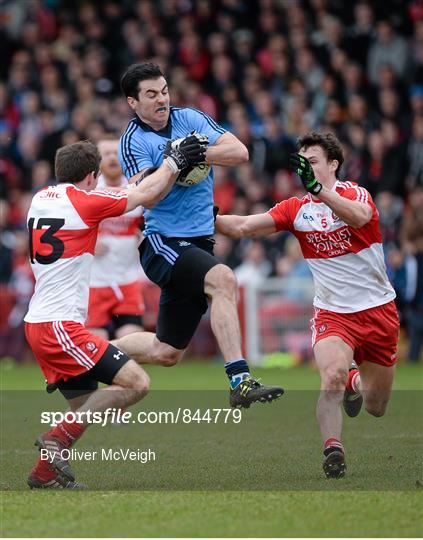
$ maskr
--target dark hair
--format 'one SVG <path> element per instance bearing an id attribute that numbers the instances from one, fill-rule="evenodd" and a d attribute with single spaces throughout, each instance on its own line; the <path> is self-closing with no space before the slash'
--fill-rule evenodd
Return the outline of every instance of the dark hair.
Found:
<path id="1" fill-rule="evenodd" d="M 335 172 L 336 178 L 339 178 L 339 173 L 344 160 L 343 151 L 340 141 L 337 138 L 333 133 L 322 133 L 314 131 L 310 131 L 297 140 L 298 150 L 302 148 L 306 149 L 312 146 L 320 146 L 323 150 L 328 161 L 337 160 L 338 162 L 338 166 Z"/>
<path id="2" fill-rule="evenodd" d="M 83 180 L 89 173 L 93 172 L 97 175 L 99 171 L 101 156 L 96 146 L 91 142 L 87 140 L 67 145 L 58 149 L 55 156 L 55 175 L 58 183 L 77 183 Z"/>
<path id="3" fill-rule="evenodd" d="M 129 67 L 121 78 L 121 87 L 125 97 L 132 97 L 138 100 L 139 86 L 139 82 L 144 80 L 153 79 L 157 79 L 162 76 L 164 76 L 159 66 L 153 63 L 143 63 L 141 64 L 134 64 Z"/>

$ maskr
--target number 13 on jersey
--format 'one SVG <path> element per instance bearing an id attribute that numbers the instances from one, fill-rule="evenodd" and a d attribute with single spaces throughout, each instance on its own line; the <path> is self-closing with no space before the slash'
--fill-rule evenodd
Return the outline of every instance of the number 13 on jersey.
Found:
<path id="1" fill-rule="evenodd" d="M 30 260 L 33 265 L 36 262 L 47 265 L 56 262 L 63 255 L 65 247 L 63 241 L 55 235 L 65 225 L 65 220 L 57 218 L 39 218 L 35 225 L 35 218 L 28 219 L 29 239 Z"/>

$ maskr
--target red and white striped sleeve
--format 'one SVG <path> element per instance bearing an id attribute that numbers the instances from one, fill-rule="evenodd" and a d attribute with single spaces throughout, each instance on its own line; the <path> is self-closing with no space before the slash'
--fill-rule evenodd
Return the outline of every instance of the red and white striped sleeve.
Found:
<path id="1" fill-rule="evenodd" d="M 119 216 L 124 213 L 127 205 L 127 190 L 118 191 L 96 190 L 88 192 L 72 186 L 67 189 L 67 194 L 72 204 L 85 223 L 91 226 L 96 225 L 101 221 L 107 218 Z"/>
<path id="2" fill-rule="evenodd" d="M 339 194 L 343 197 L 360 202 L 374 206 L 373 200 L 369 192 L 364 188 L 353 182 L 345 181 L 343 184 L 343 190 Z"/>
<path id="3" fill-rule="evenodd" d="M 282 201 L 278 203 L 267 212 L 272 216 L 275 223 L 276 229 L 278 231 L 286 230 L 291 231 L 293 230 L 293 225 L 297 212 L 303 202 L 293 196 L 292 198 Z"/>

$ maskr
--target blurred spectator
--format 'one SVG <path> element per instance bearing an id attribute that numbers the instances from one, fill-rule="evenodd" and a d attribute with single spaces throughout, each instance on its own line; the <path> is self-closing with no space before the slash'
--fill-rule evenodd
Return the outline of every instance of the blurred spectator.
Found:
<path id="1" fill-rule="evenodd" d="M 8 203 L 4 200 L 0 198 L 0 273 L 0 284 L 8 284 L 11 278 L 12 272 L 12 264 L 14 245 L 14 236 L 8 227 L 9 209 Z"/>
<path id="2" fill-rule="evenodd" d="M 389 251 L 387 259 L 387 267 L 388 275 L 391 281 L 397 295 L 395 301 L 398 309 L 401 322 L 405 322 L 408 315 L 408 308 L 415 295 L 416 289 L 417 263 L 416 258 L 410 254 L 406 254 L 398 248 L 394 246 Z"/>
<path id="3" fill-rule="evenodd" d="M 382 235 L 382 243 L 389 248 L 399 244 L 400 236 L 400 227 L 402 219 L 404 205 L 402 199 L 388 191 L 380 191 L 376 197 L 375 200 L 379 213 L 380 223 L 380 227 Z"/>
<path id="4" fill-rule="evenodd" d="M 413 296 L 411 300 L 409 314 L 407 323 L 409 331 L 409 340 L 408 360 L 414 362 L 418 362 L 421 358 L 423 347 L 423 257 L 421 253 L 416 258 L 416 262 L 417 266 L 416 271 L 416 283 Z"/>
<path id="5" fill-rule="evenodd" d="M 221 214 L 231 213 L 233 207 L 236 194 L 236 185 L 230 177 L 227 168 L 216 166 L 218 167 L 214 167 L 214 202 L 220 209 Z"/>
<path id="6" fill-rule="evenodd" d="M 380 20 L 376 26 L 376 40 L 369 49 L 368 56 L 368 75 L 371 82 L 376 85 L 378 84 L 378 77 L 380 68 L 387 64 L 392 66 L 397 76 L 401 79 L 406 77 L 409 71 L 409 62 L 410 52 L 406 40 L 400 36 L 396 34 L 390 22 L 386 20 Z"/>
<path id="7" fill-rule="evenodd" d="M 348 43 L 348 49 L 352 57 L 358 61 L 363 65 L 366 63 L 366 54 L 375 36 L 374 25 L 374 18 L 372 8 L 367 2 L 360 1 L 355 3 L 354 8 L 354 22 L 347 31 Z"/>
<path id="8" fill-rule="evenodd" d="M 423 113 L 415 116 L 412 126 L 411 136 L 408 145 L 408 165 L 407 188 L 410 190 L 418 186 L 423 187 Z"/>
<path id="9" fill-rule="evenodd" d="M 418 185 L 410 192 L 409 203 L 405 212 L 402 230 L 402 237 L 405 253 L 413 255 L 416 261 L 416 267 L 415 286 L 414 290 L 410 295 L 410 306 L 408 323 L 409 327 L 410 346 L 408 356 L 410 360 L 416 362 L 420 358 L 423 345 L 423 214 L 422 210 L 423 206 L 423 186 Z"/>
<path id="10" fill-rule="evenodd" d="M 298 240 L 294 236 L 290 235 L 285 244 L 285 253 L 276 260 L 276 275 L 280 277 L 288 278 L 292 277 L 296 278 L 309 277 L 311 276 L 310 271 L 306 262 L 303 257 Z"/>
<path id="11" fill-rule="evenodd" d="M 243 248 L 243 262 L 233 270 L 237 278 L 239 286 L 248 285 L 260 285 L 271 273 L 272 268 L 271 264 L 267 259 L 264 247 L 260 240 L 247 240 Z"/>

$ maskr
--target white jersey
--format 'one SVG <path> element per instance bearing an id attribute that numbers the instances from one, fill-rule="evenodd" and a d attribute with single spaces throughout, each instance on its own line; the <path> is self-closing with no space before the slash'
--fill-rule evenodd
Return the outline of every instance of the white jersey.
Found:
<path id="1" fill-rule="evenodd" d="M 315 287 L 314 303 L 315 307 L 341 313 L 350 313 L 360 311 L 388 303 L 396 296 L 387 276 L 382 245 L 382 239 L 379 226 L 379 214 L 369 193 L 363 188 L 352 182 L 338 182 L 333 187 L 339 195 L 351 200 L 356 200 L 370 205 L 373 211 L 372 219 L 360 229 L 349 226 L 333 213 L 329 207 L 309 194 L 302 199 L 292 198 L 279 203 L 269 211 L 275 222 L 277 230 L 289 230 L 299 239 L 303 255 L 312 271 Z"/>
<path id="2" fill-rule="evenodd" d="M 72 184 L 61 184 L 47 187 L 34 195 L 28 214 L 28 224 L 30 244 L 30 256 L 32 268 L 36 281 L 34 293 L 24 320 L 31 323 L 46 322 L 58 320 L 84 323 L 87 315 L 90 271 L 97 237 L 99 222 L 106 218 L 121 215 L 125 210 L 127 202 L 127 195 L 126 191 L 112 192 L 97 190 L 88 192 L 80 189 Z"/>
<path id="3" fill-rule="evenodd" d="M 141 266 L 139 261 L 138 246 L 140 239 L 140 227 L 143 211 L 143 207 L 138 207 L 124 215 L 103 220 L 99 227 L 98 241 L 106 247 L 107 251 L 103 254 L 95 255 L 91 270 L 90 288 L 102 287 L 114 287 L 131 283 L 141 279 Z M 102 175 L 99 180 L 99 186 L 106 186 Z M 122 187 L 127 185 L 127 181 L 123 176 L 121 182 Z"/>

